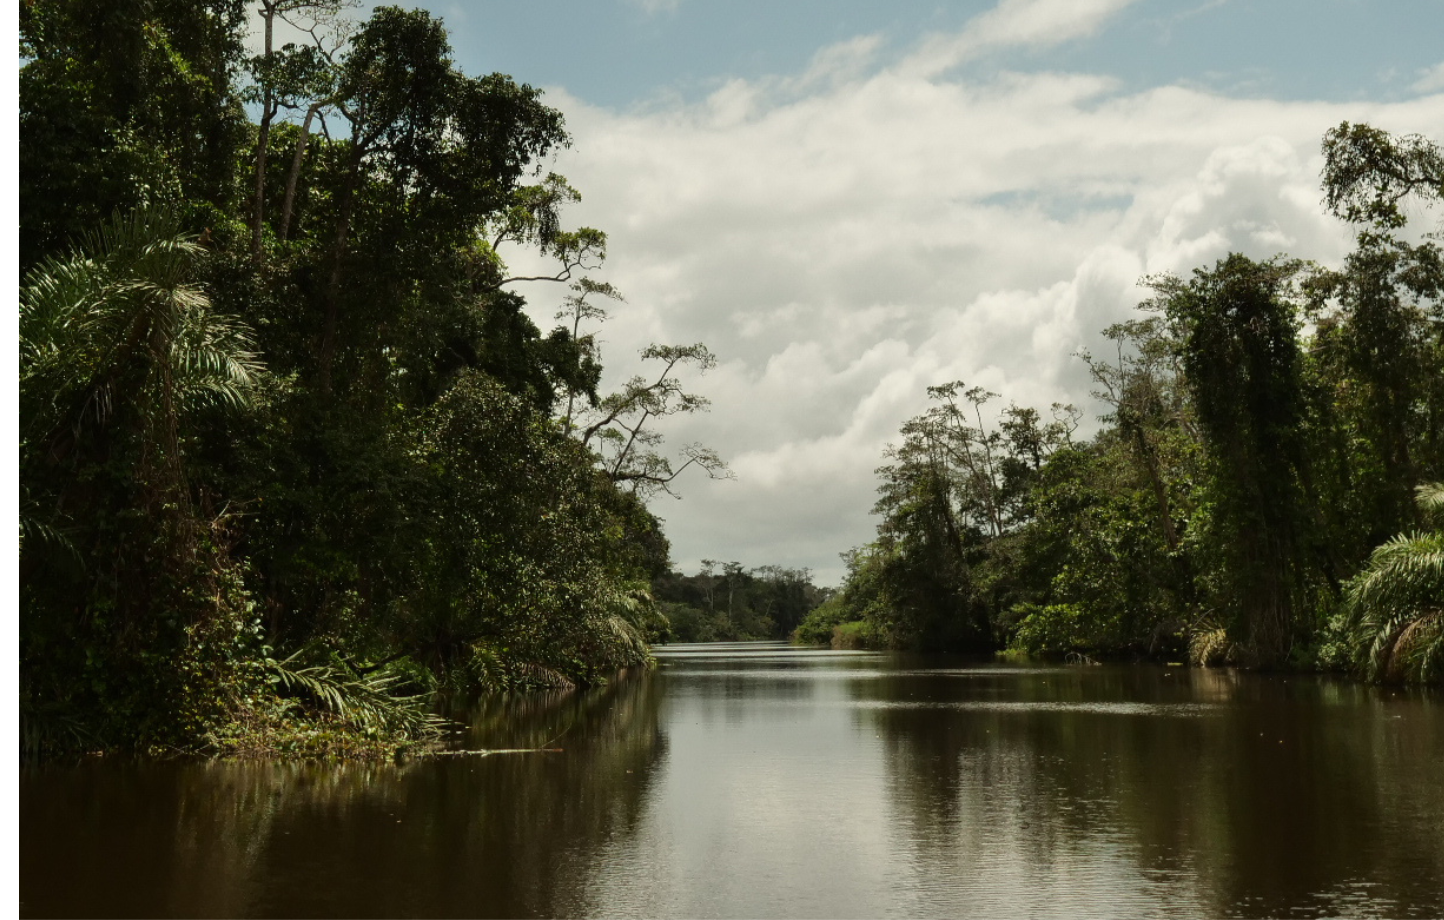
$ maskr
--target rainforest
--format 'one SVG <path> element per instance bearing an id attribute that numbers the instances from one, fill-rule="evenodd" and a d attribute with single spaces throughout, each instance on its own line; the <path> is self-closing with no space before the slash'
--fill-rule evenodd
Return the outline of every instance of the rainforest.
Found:
<path id="1" fill-rule="evenodd" d="M 1208 74 L 1158 71 L 1136 92 L 1122 64 L 1203 60 L 1238 75 L 1256 24 L 1289 4 L 1078 3 L 917 4 L 644 2 L 444 5 L 418 9 L 337 0 L 26 0 L 19 13 L 17 722 L 20 916 L 1201 916 L 1444 916 L 1444 201 L 1444 66 L 1339 92 L 1324 78 L 1363 79 L 1333 54 L 1303 103 L 1267 83 L 1199 89 Z M 1388 72 L 1417 65 L 1390 5 L 1308 3 L 1319 37 L 1393 29 Z M 651 50 L 672 68 L 624 102 L 600 102 Z M 809 65 L 766 59 L 799 22 Z M 691 102 L 681 60 L 726 78 Z M 888 49 L 888 29 L 915 30 L 912 50 Z"/>
<path id="2" fill-rule="evenodd" d="M 1436 141 L 1345 121 L 1324 134 L 1323 205 L 1355 229 L 1356 247 L 1342 265 L 1231 255 L 1186 277 L 1154 276 L 1136 317 L 1106 329 L 1107 353 L 1080 352 L 1107 412 L 1096 425 L 1074 406 L 1021 407 L 966 381 L 939 381 L 883 460 L 876 541 L 849 551 L 841 589 L 817 588 L 806 569 L 711 562 L 695 577 L 672 571 L 668 540 L 648 502 L 692 477 L 733 475 L 713 448 L 664 444 L 657 420 L 708 408 L 696 382 L 717 360 L 703 343 L 659 343 L 623 361 L 630 379 L 605 393 L 599 329 L 623 294 L 603 279 L 607 234 L 566 219 L 581 193 L 547 166 L 570 141 L 563 117 L 535 88 L 504 75 L 467 76 L 454 64 L 446 27 L 428 12 L 384 6 L 353 20 L 346 5 L 263 0 L 257 12 L 233 0 L 77 4 L 45 0 L 20 7 L 19 644 L 21 750 L 32 755 L 115 749 L 221 755 L 384 756 L 437 743 L 446 731 L 436 700 L 473 694 L 598 686 L 654 662 L 650 646 L 669 640 L 793 639 L 802 644 L 1096 661 L 1149 660 L 1347 674 L 1366 680 L 1438 682 L 1444 668 L 1444 264 L 1427 208 L 1444 198 L 1444 154 Z M 563 304 L 549 330 L 529 317 L 519 283 L 550 282 Z M 312 43 L 275 45 L 272 24 L 305 6 Z M 264 24 L 261 53 L 245 48 L 249 17 Z"/>

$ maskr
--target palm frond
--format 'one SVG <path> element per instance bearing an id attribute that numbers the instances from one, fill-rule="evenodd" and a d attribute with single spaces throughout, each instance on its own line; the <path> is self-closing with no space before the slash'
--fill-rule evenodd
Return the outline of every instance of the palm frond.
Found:
<path id="1" fill-rule="evenodd" d="M 428 740 L 439 736 L 449 722 L 429 711 L 427 695 L 397 695 L 393 692 L 406 676 L 393 667 L 385 667 L 363 674 L 352 673 L 328 663 L 300 666 L 297 662 L 305 650 L 279 662 L 268 658 L 265 664 L 275 677 L 283 695 L 300 698 L 364 731 L 378 734 L 399 732 L 418 740 Z"/>
<path id="2" fill-rule="evenodd" d="M 196 259 L 204 254 L 204 249 L 185 231 L 179 208 L 158 206 L 116 214 L 85 235 L 79 248 L 102 259 L 120 274 L 147 277 L 158 281 L 182 278 Z"/>
<path id="3" fill-rule="evenodd" d="M 59 549 L 77 563 L 83 567 L 85 562 L 79 551 L 65 531 L 51 523 L 40 519 L 22 498 L 19 514 L 19 531 L 20 547 L 23 552 L 27 542 L 33 546 L 37 542 L 52 549 Z"/>
<path id="4" fill-rule="evenodd" d="M 651 659 L 650 648 L 646 635 L 648 624 L 654 624 L 661 616 L 650 590 L 644 583 L 611 583 L 600 589 L 601 613 L 596 631 L 608 649 L 607 659 L 611 665 L 621 668 L 647 662 Z"/>
<path id="5" fill-rule="evenodd" d="M 47 356 L 53 356 L 62 343 L 73 337 L 72 322 L 101 300 L 104 289 L 104 277 L 98 265 L 85 258 L 63 261 L 52 258 L 30 272 L 21 288 L 19 318 L 21 378 L 34 372 Z"/>
<path id="6" fill-rule="evenodd" d="M 1423 609 L 1431 604 L 1444 604 L 1444 533 L 1419 532 L 1398 535 L 1375 549 L 1367 567 L 1349 591 L 1352 602 L 1366 609 Z"/>
<path id="7" fill-rule="evenodd" d="M 622 616 L 614 615 L 606 618 L 605 623 L 610 638 L 619 653 L 618 658 L 624 661 L 645 661 L 650 653 L 648 644 L 637 627 Z"/>
<path id="8" fill-rule="evenodd" d="M 1352 643 L 1370 679 L 1398 678 L 1429 681 L 1440 677 L 1441 612 L 1444 608 L 1444 532 L 1422 532 L 1397 536 L 1375 549 L 1366 568 L 1350 583 L 1345 599 L 1345 611 L 1353 638 Z"/>
<path id="9" fill-rule="evenodd" d="M 84 239 L 79 251 L 66 258 L 47 260 L 28 275 L 20 293 L 20 329 L 22 434 L 37 444 L 66 426 L 78 434 L 87 425 L 104 424 L 122 404 L 134 406 L 157 432 L 174 431 L 175 414 L 205 404 L 245 407 L 251 400 L 263 371 L 247 328 L 214 310 L 205 291 L 192 280 L 204 250 L 185 234 L 176 209 L 152 208 L 114 216 Z"/>
<path id="10" fill-rule="evenodd" d="M 1418 486 L 1416 490 L 1416 502 L 1426 519 L 1430 521 L 1437 527 L 1444 527 L 1444 483 L 1431 483 Z"/>
<path id="11" fill-rule="evenodd" d="M 1401 630 L 1395 642 L 1389 666 L 1393 672 L 1386 677 L 1410 679 L 1422 682 L 1437 682 L 1444 679 L 1444 612 L 1438 611 L 1413 619 Z"/>
<path id="12" fill-rule="evenodd" d="M 177 385 L 184 409 L 215 402 L 235 409 L 253 405 L 264 369 L 255 352 L 249 330 L 215 314 L 192 316 L 173 344 L 172 366 L 177 370 Z"/>

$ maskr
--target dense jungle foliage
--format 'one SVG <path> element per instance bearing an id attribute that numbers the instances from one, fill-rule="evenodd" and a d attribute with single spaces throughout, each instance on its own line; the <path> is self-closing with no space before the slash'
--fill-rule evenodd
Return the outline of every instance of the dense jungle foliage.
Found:
<path id="1" fill-rule="evenodd" d="M 690 466 L 727 476 L 717 455 L 695 444 L 669 460 L 652 425 L 658 417 L 707 407 L 680 380 L 714 361 L 703 345 L 651 347 L 622 391 L 604 395 L 595 330 L 616 290 L 588 275 L 605 257 L 606 235 L 593 229 L 564 230 L 561 213 L 579 194 L 543 165 L 569 137 L 538 91 L 501 74 L 471 78 L 453 67 L 445 28 L 426 13 L 383 7 L 356 23 L 343 2 L 204 0 L 40 0 L 20 5 L 20 705 L 23 749 L 32 752 L 129 748 L 222 752 L 368 753 L 428 739 L 438 728 L 427 707 L 433 692 L 593 683 L 650 659 L 646 644 L 666 627 L 648 585 L 669 570 L 668 543 L 643 500 Z M 552 281 L 562 308 L 548 333 L 527 317 L 521 281 Z M 548 275 L 513 277 L 502 253 L 537 251 L 555 267 Z M 278 20 L 304 27 L 308 43 L 274 47 Z M 243 40 L 257 11 L 265 46 L 252 57 Z"/>
<path id="2" fill-rule="evenodd" d="M 998 394 L 957 382 L 929 389 L 934 407 L 906 424 L 882 467 L 876 541 L 845 556 L 849 574 L 840 593 L 811 614 L 796 634 L 801 641 L 949 650 L 1012 649 L 1055 656 L 1166 656 L 1253 666 L 1353 668 L 1372 677 L 1437 681 L 1444 677 L 1444 555 L 1439 482 L 1444 478 L 1444 268 L 1437 232 L 1410 232 L 1408 217 L 1444 199 L 1444 150 L 1431 141 L 1345 122 L 1325 135 L 1324 204 L 1356 227 L 1356 248 L 1337 270 L 1279 256 L 1263 263 L 1235 254 L 1185 277 L 1153 277 L 1139 317 L 1104 330 L 1114 347 L 1108 355 L 1081 354 L 1109 411 L 1093 438 L 1077 437 L 1082 414 L 1072 406 L 995 408 Z"/>

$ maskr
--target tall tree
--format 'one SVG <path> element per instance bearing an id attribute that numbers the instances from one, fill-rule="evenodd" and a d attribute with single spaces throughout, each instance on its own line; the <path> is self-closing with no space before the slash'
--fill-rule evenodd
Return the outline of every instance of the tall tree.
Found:
<path id="1" fill-rule="evenodd" d="M 1305 503 L 1312 499 L 1303 433 L 1304 420 L 1297 310 L 1288 296 L 1299 265 L 1291 262 L 1260 263 L 1232 254 L 1210 270 L 1197 269 L 1190 281 L 1166 280 L 1155 283 L 1167 317 L 1179 327 L 1183 366 L 1211 467 L 1216 509 L 1214 538 L 1230 588 L 1223 597 L 1236 611 L 1239 636 L 1262 665 L 1280 664 L 1289 652 L 1304 614 L 1304 586 L 1309 558 Z"/>

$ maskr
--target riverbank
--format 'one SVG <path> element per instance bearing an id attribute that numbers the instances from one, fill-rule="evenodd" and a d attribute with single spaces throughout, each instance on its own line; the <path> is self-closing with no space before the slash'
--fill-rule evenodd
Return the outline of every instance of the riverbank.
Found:
<path id="1" fill-rule="evenodd" d="M 459 706 L 465 709 L 488 697 L 566 692 L 601 687 L 655 667 L 656 660 L 649 654 L 608 674 L 586 668 L 572 677 L 535 663 L 510 661 L 493 654 L 465 673 L 447 675 L 443 681 L 406 659 L 368 668 L 334 662 L 306 665 L 293 660 L 245 660 L 209 684 L 198 681 L 164 710 L 154 711 L 127 736 L 113 720 L 104 735 L 71 718 L 39 722 L 21 707 L 21 759 L 32 762 L 87 756 L 136 754 L 164 758 L 327 761 L 348 760 L 378 762 L 437 753 L 455 745 L 462 726 L 449 715 Z"/>
<path id="2" fill-rule="evenodd" d="M 1147 663 L 1180 667 L 1258 669 L 1245 650 L 1229 639 L 1226 629 L 1216 628 L 1169 635 L 1149 649 L 1103 649 L 1084 647 L 1039 650 L 1015 645 L 989 653 L 979 652 L 973 654 L 1008 662 L 1084 664 L 1121 663 Z M 1430 683 L 1410 679 L 1410 674 L 1397 664 L 1421 639 L 1418 630 L 1400 629 L 1380 674 L 1371 676 L 1355 665 L 1340 642 L 1306 650 L 1267 670 L 1273 673 L 1317 674 L 1344 678 L 1366 683 Z M 889 650 L 879 629 L 865 620 L 832 623 L 825 611 L 823 616 L 807 619 L 792 636 L 792 644 L 802 647 L 853 650 L 884 651 Z"/>

